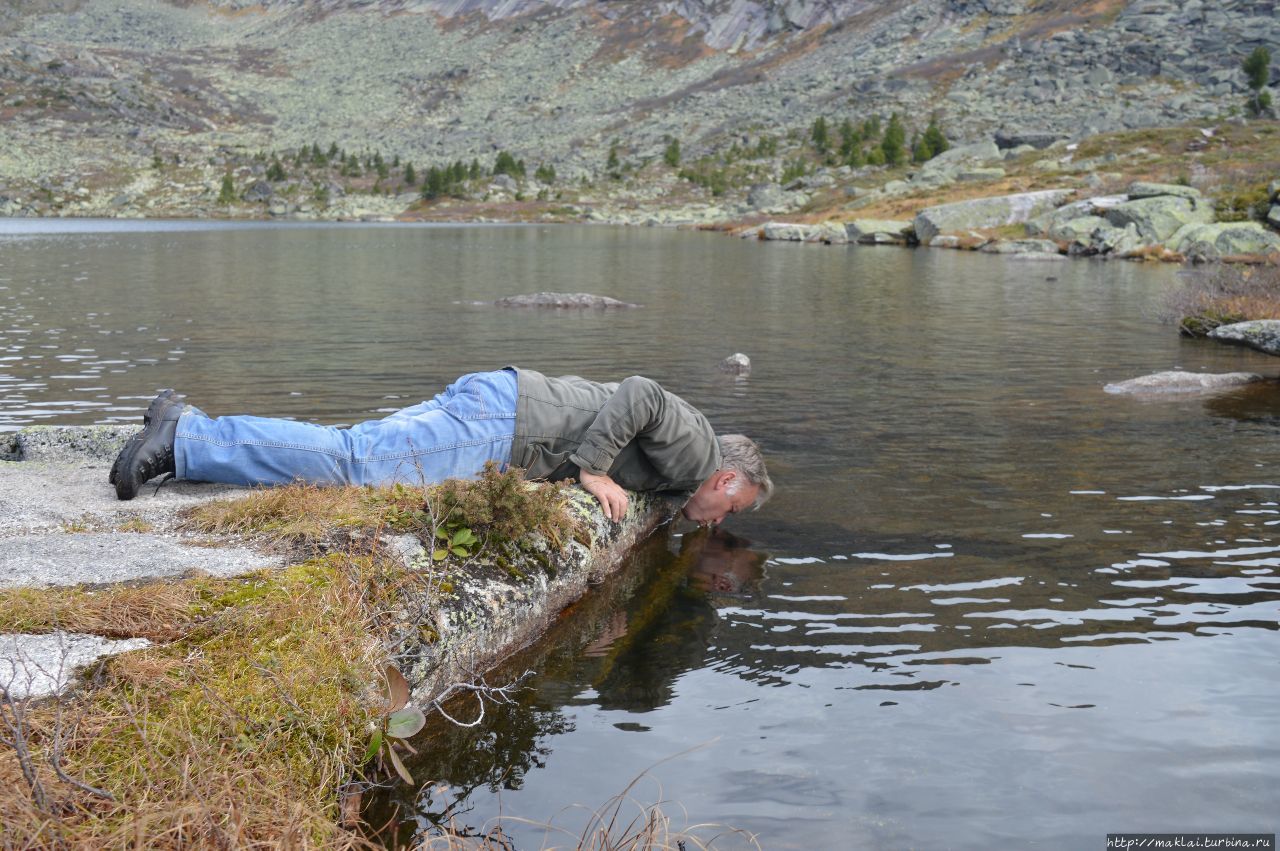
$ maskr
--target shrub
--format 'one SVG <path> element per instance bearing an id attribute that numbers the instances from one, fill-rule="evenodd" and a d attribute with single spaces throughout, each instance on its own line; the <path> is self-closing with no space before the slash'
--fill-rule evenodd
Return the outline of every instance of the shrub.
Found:
<path id="1" fill-rule="evenodd" d="M 1177 323 L 1181 332 L 1189 336 L 1202 336 L 1220 325 L 1256 319 L 1280 319 L 1280 268 L 1272 265 L 1244 266 L 1229 264 L 1212 264 L 1189 274 L 1183 287 L 1166 296 L 1163 312 L 1165 318 Z"/>
<path id="2" fill-rule="evenodd" d="M 414 167 L 411 163 L 406 163 L 404 168 L 403 177 L 404 183 L 410 186 L 416 185 L 417 181 L 417 176 Z"/>
<path id="3" fill-rule="evenodd" d="M 553 166 L 549 164 L 541 164 L 535 172 L 535 179 L 544 184 L 551 184 L 555 182 L 556 178 L 556 172 Z"/>
<path id="4" fill-rule="evenodd" d="M 1225 222 L 1232 222 L 1253 220 L 1262 221 L 1266 219 L 1270 206 L 1270 195 L 1266 184 L 1259 184 L 1254 186 L 1221 195 L 1215 201 L 1215 214 L 1218 221 Z"/>
<path id="5" fill-rule="evenodd" d="M 898 114 L 894 113 L 890 120 L 880 144 L 880 148 L 884 156 L 885 163 L 891 166 L 901 165 L 905 158 L 904 148 L 906 139 L 905 130 Z"/>
<path id="6" fill-rule="evenodd" d="M 233 180 L 230 174 L 224 174 L 218 199 L 218 203 L 224 205 L 233 203 L 236 199 L 234 184 Z"/>
<path id="7" fill-rule="evenodd" d="M 522 470 L 513 467 L 502 473 L 494 462 L 488 462 L 478 479 L 471 481 L 451 479 L 438 486 L 428 504 L 429 513 L 441 524 L 468 528 L 487 545 L 500 548 L 510 545 L 521 547 L 533 534 L 542 534 L 558 549 L 568 543 L 575 530 L 565 507 L 567 496 L 563 484 L 530 483 L 525 480 Z"/>
<path id="8" fill-rule="evenodd" d="M 1267 48 L 1260 46 L 1252 51 L 1242 64 L 1242 69 L 1246 75 L 1249 88 L 1253 90 L 1254 94 L 1250 101 L 1250 105 L 1255 114 L 1259 114 L 1270 106 L 1270 100 L 1269 93 L 1263 104 L 1263 90 L 1269 79 L 1270 53 Z"/>
<path id="9" fill-rule="evenodd" d="M 664 151 L 664 161 L 670 168 L 678 168 L 681 158 L 679 139 L 671 138 Z"/>
<path id="10" fill-rule="evenodd" d="M 810 137 L 815 149 L 820 153 L 825 153 L 830 147 L 829 131 L 825 117 L 819 116 L 813 123 L 810 133 Z"/>

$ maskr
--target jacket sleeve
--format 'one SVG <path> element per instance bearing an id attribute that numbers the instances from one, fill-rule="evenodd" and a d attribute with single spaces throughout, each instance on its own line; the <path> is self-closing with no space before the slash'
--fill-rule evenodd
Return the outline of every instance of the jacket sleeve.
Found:
<path id="1" fill-rule="evenodd" d="M 715 453 L 715 437 L 710 425 L 698 411 L 665 392 L 657 382 L 641 376 L 633 376 L 623 380 L 583 435 L 580 446 L 569 458 L 582 469 L 597 475 L 607 475 L 620 451 L 634 440 L 658 473 L 671 482 L 683 482 L 698 476 L 706 466 L 709 453 Z"/>

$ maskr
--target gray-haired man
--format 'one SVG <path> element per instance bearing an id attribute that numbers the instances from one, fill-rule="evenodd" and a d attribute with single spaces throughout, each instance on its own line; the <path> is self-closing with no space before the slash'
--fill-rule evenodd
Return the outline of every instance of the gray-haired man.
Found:
<path id="1" fill-rule="evenodd" d="M 599 500 L 608 518 L 619 520 L 628 506 L 625 490 L 690 492 L 682 514 L 695 522 L 713 526 L 730 514 L 760 506 L 771 495 L 772 485 L 757 445 L 742 435 L 717 436 L 699 410 L 646 377 L 632 376 L 619 383 L 597 383 L 574 376 L 552 378 L 536 371 L 511 367 L 463 376 L 434 398 L 385 417 L 345 429 L 281 419 L 241 416 L 211 418 L 167 390 L 155 398 L 144 417 L 144 430 L 123 448 L 109 476 L 120 499 L 132 499 L 144 481 L 166 472 L 182 479 L 265 486 L 300 481 L 323 484 L 429 483 L 476 476 L 488 461 L 524 468 L 530 478 L 557 480 L 574 477 Z"/>

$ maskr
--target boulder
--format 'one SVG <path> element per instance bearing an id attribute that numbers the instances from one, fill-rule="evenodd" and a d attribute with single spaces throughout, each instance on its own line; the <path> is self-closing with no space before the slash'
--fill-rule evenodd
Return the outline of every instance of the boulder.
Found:
<path id="1" fill-rule="evenodd" d="M 1127 257 L 1137 252 L 1144 245 L 1135 226 L 1130 224 L 1121 229 L 1104 222 L 1104 224 L 1096 228 L 1089 234 L 1076 238 L 1068 248 L 1068 254 L 1075 256 L 1108 255 Z"/>
<path id="2" fill-rule="evenodd" d="M 979 250 L 984 253 L 1011 255 L 1049 255 L 1056 256 L 1060 253 L 1058 245 L 1053 241 L 1041 239 L 1018 239 L 1014 240 L 1000 239 L 985 243 Z"/>
<path id="3" fill-rule="evenodd" d="M 515 194 L 518 190 L 518 183 L 511 175 L 505 174 L 498 174 L 492 180 L 490 186 L 490 190 Z"/>
<path id="4" fill-rule="evenodd" d="M 1280 356 L 1280 320 L 1253 320 L 1218 326 L 1207 335 L 1213 339 L 1246 346 L 1268 354 Z"/>
<path id="5" fill-rule="evenodd" d="M 1176 184 L 1167 184 L 1140 181 L 1131 183 L 1128 189 L 1129 198 L 1134 200 L 1144 198 L 1162 196 L 1166 195 L 1187 198 L 1199 202 L 1203 197 L 1200 191 L 1192 187 Z"/>
<path id="6" fill-rule="evenodd" d="M 751 187 L 746 199 L 749 206 L 753 209 L 765 212 L 796 208 L 808 202 L 808 195 L 800 191 L 787 191 L 776 184 L 758 184 Z"/>
<path id="7" fill-rule="evenodd" d="M 913 239 L 913 226 L 911 221 L 864 219 L 856 219 L 846 223 L 845 228 L 848 241 L 863 244 L 907 244 Z"/>
<path id="8" fill-rule="evenodd" d="M 1051 239 L 1070 242 L 1080 239 L 1087 239 L 1096 229 L 1110 226 L 1106 219 L 1095 215 L 1089 215 L 1070 219 L 1065 221 L 1051 223 L 1044 235 Z"/>
<path id="9" fill-rule="evenodd" d="M 1103 389 L 1106 393 L 1139 395 L 1150 394 L 1166 394 L 1200 392 L 1220 390 L 1257 382 L 1265 380 L 1261 375 L 1244 372 L 1213 374 L 1175 370 L 1161 372 L 1115 383 L 1106 384 Z"/>
<path id="10" fill-rule="evenodd" d="M 1274 204 L 1270 209 L 1267 218 L 1267 222 L 1275 228 L 1280 229 L 1280 204 Z"/>
<path id="11" fill-rule="evenodd" d="M 264 180 L 256 180 L 246 189 L 243 195 L 244 201 L 255 202 L 260 202 L 269 200 L 273 196 L 274 191 L 270 183 Z"/>
<path id="12" fill-rule="evenodd" d="M 1047 148 L 1055 142 L 1067 138 L 1064 134 L 1047 131 L 1023 131 L 1002 129 L 995 134 L 994 140 L 999 149 L 1011 149 L 1026 145 L 1038 149 Z"/>
<path id="13" fill-rule="evenodd" d="M 540 292 L 501 298 L 493 302 L 494 306 L 524 308 L 583 309 L 594 309 L 633 308 L 639 305 L 622 301 L 609 297 L 586 293 L 569 293 Z"/>
<path id="14" fill-rule="evenodd" d="M 1217 260 L 1224 256 L 1241 255 L 1266 255 L 1280 251 L 1280 237 L 1256 222 L 1229 222 L 1210 224 L 1191 224 L 1180 229 L 1169 239 L 1168 246 L 1192 260 Z"/>
<path id="15" fill-rule="evenodd" d="M 961 201 L 923 209 L 915 216 L 914 225 L 917 237 L 922 244 L 929 244 L 937 234 L 977 228 L 996 227 L 1024 222 L 1056 207 L 1072 194 L 1073 190 L 1047 190 L 1042 191 Z"/>
<path id="16" fill-rule="evenodd" d="M 802 242 L 808 240 L 810 232 L 810 225 L 779 222 L 767 222 L 760 228 L 760 238 L 769 241 L 791 241 Z"/>
<path id="17" fill-rule="evenodd" d="M 748 376 L 751 371 L 751 363 L 749 357 L 742 353 L 734 353 L 720 362 L 717 366 L 717 370 L 724 373 L 740 376 Z"/>
<path id="18" fill-rule="evenodd" d="M 1000 149 L 994 142 L 989 141 L 952 147 L 928 160 L 923 168 L 934 168 L 949 164 L 968 162 L 995 160 L 1001 157 Z"/>
<path id="19" fill-rule="evenodd" d="M 1190 224 L 1207 224 L 1213 221 L 1213 209 L 1204 202 L 1185 197 L 1169 195 L 1161 195 L 1141 198 L 1120 204 L 1106 212 L 1105 217 L 1114 227 L 1123 228 L 1133 224 L 1142 240 L 1149 244 L 1165 243 L 1181 228 Z"/>

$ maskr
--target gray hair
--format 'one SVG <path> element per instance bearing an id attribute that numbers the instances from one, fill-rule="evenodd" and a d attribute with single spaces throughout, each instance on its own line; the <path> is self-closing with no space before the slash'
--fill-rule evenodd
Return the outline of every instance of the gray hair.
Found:
<path id="1" fill-rule="evenodd" d="M 759 447 L 754 441 L 741 434 L 718 435 L 717 439 L 722 457 L 721 469 L 731 470 L 739 474 L 749 482 L 760 489 L 751 507 L 752 511 L 757 509 L 771 497 L 773 490 L 773 484 L 767 472 L 765 463 Z"/>

